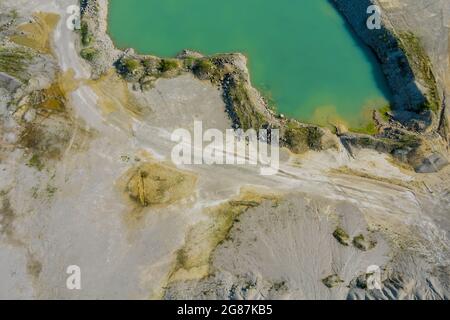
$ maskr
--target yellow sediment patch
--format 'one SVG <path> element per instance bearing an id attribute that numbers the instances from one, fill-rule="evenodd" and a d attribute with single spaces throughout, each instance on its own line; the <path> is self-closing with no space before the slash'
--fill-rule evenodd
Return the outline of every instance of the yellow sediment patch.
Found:
<path id="1" fill-rule="evenodd" d="M 341 115 L 339 113 L 335 106 L 331 105 L 323 106 L 316 108 L 312 116 L 309 120 L 309 122 L 333 129 L 334 127 L 347 128 L 352 128 L 351 131 L 373 134 L 377 132 L 373 122 L 373 111 L 381 108 L 388 103 L 382 99 L 373 99 L 367 101 L 358 113 L 352 116 L 352 118 L 346 119 Z"/>
<path id="2" fill-rule="evenodd" d="M 143 163 L 129 170 L 118 180 L 117 185 L 124 192 L 132 204 L 132 209 L 125 217 L 125 222 L 129 227 L 133 227 L 137 226 L 145 215 L 151 209 L 160 209 L 177 203 L 181 201 L 186 200 L 195 195 L 197 177 L 191 173 L 180 170 L 168 163 L 158 162 L 147 158 Z"/>
<path id="3" fill-rule="evenodd" d="M 10 37 L 10 40 L 20 45 L 26 46 L 45 54 L 49 54 L 52 53 L 51 44 L 51 35 L 60 18 L 58 14 L 42 12 L 38 12 L 34 14 L 31 22 L 23 24 L 18 27 L 18 32 Z"/>
<path id="4" fill-rule="evenodd" d="M 238 197 L 220 205 L 205 209 L 205 214 L 210 218 L 193 226 L 188 232 L 185 239 L 185 244 L 177 253 L 175 265 L 168 278 L 168 283 L 187 280 L 200 279 L 209 275 L 211 258 L 214 251 L 229 235 L 230 231 L 240 215 L 252 208 L 260 206 L 265 201 L 271 201 L 274 206 L 279 200 L 279 196 L 269 193 L 262 193 L 261 191 L 249 190 L 242 190 Z"/>
<path id="5" fill-rule="evenodd" d="M 142 114 L 142 110 L 137 101 L 130 92 L 126 82 L 118 76 L 118 74 L 111 68 L 107 73 L 97 80 L 89 80 L 85 83 L 95 92 L 98 97 L 99 106 L 106 115 L 120 110 L 124 110 L 135 116 Z"/>
<path id="6" fill-rule="evenodd" d="M 78 88 L 81 83 L 81 81 L 75 78 L 75 71 L 72 69 L 68 69 L 66 72 L 60 73 L 57 80 L 62 90 L 66 95 L 74 91 Z"/>
<path id="7" fill-rule="evenodd" d="M 383 9 L 388 10 L 392 10 L 398 8 L 399 8 L 402 6 L 400 1 L 398 0 L 379 0 L 379 2 L 383 8 Z"/>
<path id="8" fill-rule="evenodd" d="M 323 106 L 316 108 L 309 122 L 323 126 L 327 127 L 338 126 L 342 125 L 348 128 L 348 122 L 339 115 L 337 110 L 335 106 L 330 105 L 326 106 Z"/>
<path id="9" fill-rule="evenodd" d="M 366 172 L 355 170 L 346 166 L 335 169 L 331 169 L 330 172 L 332 174 L 347 175 L 367 179 L 379 182 L 398 186 L 409 189 L 416 187 L 417 188 L 421 188 L 422 186 L 420 182 L 414 180 L 410 181 L 403 180 L 395 178 L 382 177 Z"/>
<path id="10" fill-rule="evenodd" d="M 70 145 L 71 150 L 81 151 L 88 140 L 92 137 L 92 133 L 83 128 L 72 116 L 70 111 L 67 106 L 68 102 L 68 94 L 78 87 L 79 80 L 74 79 L 74 70 L 69 70 L 64 73 L 60 73 L 49 87 L 41 90 L 36 90 L 22 100 L 14 116 L 19 121 L 23 121 L 23 130 L 20 135 L 18 146 L 25 148 L 30 155 L 31 159 L 29 164 L 39 169 L 42 167 L 46 160 L 60 160 L 62 156 Z M 26 113 L 31 110 L 35 111 L 35 116 L 30 120 L 24 121 Z"/>
<path id="11" fill-rule="evenodd" d="M 66 106 L 68 94 L 73 91 L 78 87 L 80 82 L 74 78 L 75 72 L 71 69 L 64 73 L 60 73 L 57 77 L 56 81 L 51 84 L 48 88 L 36 91 L 31 94 L 30 101 L 30 105 L 26 105 L 27 108 L 32 107 L 38 110 L 48 112 L 56 111 L 57 112 L 61 112 L 66 110 Z"/>

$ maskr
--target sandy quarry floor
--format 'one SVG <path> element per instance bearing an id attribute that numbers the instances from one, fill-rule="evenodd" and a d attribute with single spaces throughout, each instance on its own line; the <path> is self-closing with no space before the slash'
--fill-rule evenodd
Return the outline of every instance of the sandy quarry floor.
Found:
<path id="1" fill-rule="evenodd" d="M 53 48 L 61 70 L 74 75 L 68 103 L 77 125 L 70 135 L 70 142 L 61 159 L 40 171 L 26 165 L 20 149 L 3 155 L 0 164 L 0 190 L 8 190 L 2 210 L 8 212 L 10 232 L 0 243 L 0 299 L 20 298 L 68 299 L 216 297 L 227 298 L 232 287 L 253 279 L 255 290 L 250 294 L 236 293 L 236 298 L 263 298 L 269 296 L 285 298 L 346 298 L 350 290 L 345 285 L 329 290 L 320 280 L 334 273 L 340 274 L 346 285 L 373 264 L 385 266 L 396 259 L 399 248 L 406 247 L 429 258 L 429 266 L 448 266 L 448 245 L 450 192 L 448 182 L 450 171 L 447 167 L 442 173 L 421 176 L 396 166 L 386 156 L 373 151 L 359 150 L 352 159 L 343 149 L 293 156 L 283 149 L 281 169 L 277 175 L 265 177 L 258 174 L 258 167 L 218 166 L 185 166 L 177 168 L 170 163 L 170 154 L 174 144 L 169 137 L 174 128 L 192 129 L 194 120 L 203 120 L 205 128 L 228 129 L 230 125 L 219 90 L 208 83 L 199 81 L 190 75 L 158 80 L 154 89 L 144 93 L 135 92 L 113 73 L 94 81 L 89 79 L 89 69 L 76 53 L 74 42 L 76 35 L 65 27 L 66 8 L 76 0 L 57 1 L 6 1 L 21 8 L 21 12 L 54 12 L 62 17 L 54 31 Z M 188 189 L 171 189 L 175 196 L 143 209 L 127 193 L 127 177 L 148 162 L 162 164 L 169 180 L 175 175 L 190 177 Z M 378 243 L 376 249 L 366 252 L 340 245 L 331 235 L 337 225 L 343 225 L 353 237 L 372 228 Z M 242 214 L 242 219 L 234 225 L 217 212 L 232 199 L 250 200 L 243 190 L 251 190 L 252 198 L 260 206 L 248 209 L 245 205 L 237 204 L 236 217 Z M 66 267 L 77 264 L 82 269 L 82 291 L 66 289 Z M 413 269 L 406 263 L 394 267 L 413 278 L 424 269 Z M 288 290 L 270 291 L 276 281 L 286 283 Z M 224 243 L 217 240 L 228 226 L 232 235 Z M 406 288 L 397 297 L 407 297 L 415 290 Z M 187 262 L 180 264 L 180 249 L 187 254 Z M 136 198 L 140 200 L 139 180 L 135 180 Z M 445 285 L 436 283 L 439 293 L 446 294 Z M 427 287 L 418 280 L 416 285 L 428 293 Z M 271 198 L 278 198 L 281 204 L 274 206 Z M 212 291 L 202 297 L 205 287 Z"/>

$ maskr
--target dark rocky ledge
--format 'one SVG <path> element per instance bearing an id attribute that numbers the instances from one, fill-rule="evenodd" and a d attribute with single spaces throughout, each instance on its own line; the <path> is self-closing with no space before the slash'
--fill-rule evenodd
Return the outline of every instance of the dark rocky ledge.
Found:
<path id="1" fill-rule="evenodd" d="M 382 69 L 392 93 L 392 110 L 385 117 L 385 122 L 376 111 L 374 117 L 379 133 L 373 136 L 350 134 L 341 134 L 341 139 L 346 146 L 370 148 L 390 154 L 398 160 L 409 164 L 418 172 L 433 172 L 438 171 L 448 164 L 447 154 L 449 144 L 448 135 L 448 122 L 446 116 L 446 107 L 445 94 L 441 88 L 442 84 L 438 83 L 434 68 L 419 38 L 409 30 L 396 30 L 395 26 L 396 22 L 389 19 L 389 15 L 383 12 L 381 29 L 370 30 L 367 26 L 368 15 L 367 10 L 369 6 L 378 4 L 376 0 L 330 0 L 346 19 L 349 26 L 362 41 L 373 51 L 381 65 Z"/>
<path id="2" fill-rule="evenodd" d="M 360 0 L 356 1 L 342 0 L 330 0 L 346 19 L 353 30 L 364 43 L 374 52 L 380 63 L 393 96 L 393 109 L 392 114 L 394 118 L 411 130 L 418 131 L 423 131 L 431 125 L 441 105 L 441 101 L 431 63 L 422 46 L 419 39 L 410 32 L 396 32 L 392 27 L 388 27 L 386 20 L 382 12 L 383 22 L 380 29 L 370 30 L 366 25 L 368 17 L 367 8 L 377 2 L 373 0 Z"/>

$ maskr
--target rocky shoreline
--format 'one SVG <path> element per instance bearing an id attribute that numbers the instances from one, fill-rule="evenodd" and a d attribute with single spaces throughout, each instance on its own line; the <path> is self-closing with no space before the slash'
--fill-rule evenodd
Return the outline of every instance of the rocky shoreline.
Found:
<path id="1" fill-rule="evenodd" d="M 411 57 L 402 42 L 415 41 L 414 36 L 409 39 L 401 39 L 401 33 L 397 33 L 387 23 L 385 13 L 381 12 L 381 18 L 385 17 L 380 29 L 370 30 L 366 25 L 368 15 L 366 12 L 368 7 L 377 4 L 374 0 L 355 1 L 336 0 L 332 1 L 339 12 L 344 16 L 353 30 L 364 43 L 374 52 L 380 63 L 390 88 L 393 94 L 393 117 L 412 131 L 424 131 L 436 120 L 432 118 L 440 107 L 439 103 L 442 92 L 438 93 L 436 80 L 428 57 L 421 57 L 428 66 L 430 75 L 425 80 L 425 75 L 415 68 Z"/>
<path id="2" fill-rule="evenodd" d="M 98 77 L 107 71 L 111 66 L 115 66 L 117 72 L 137 90 L 151 89 L 158 78 L 169 78 L 177 76 L 183 73 L 191 73 L 201 80 L 210 82 L 223 90 L 223 98 L 226 105 L 226 110 L 235 128 L 241 128 L 245 130 L 252 128 L 280 129 L 283 144 L 292 150 L 304 152 L 310 149 L 319 150 L 338 146 L 330 130 L 312 125 L 302 123 L 293 119 L 288 119 L 272 110 L 264 97 L 251 85 L 251 81 L 247 66 L 247 58 L 240 53 L 220 54 L 209 56 L 205 56 L 200 53 L 187 50 L 180 52 L 175 58 L 165 59 L 154 56 L 137 54 L 133 49 L 119 50 L 115 48 L 107 32 L 107 0 L 94 0 L 88 2 L 84 0 L 82 8 L 82 25 L 86 25 L 91 41 L 87 44 L 83 42 L 83 27 L 81 31 L 80 48 L 83 57 L 83 50 L 91 50 L 96 53 L 92 59 L 86 59 L 92 67 L 93 76 Z M 106 50 L 109 54 L 102 54 Z"/>
<path id="3" fill-rule="evenodd" d="M 438 171 L 449 162 L 444 155 L 448 149 L 449 141 L 445 94 L 445 84 L 437 80 L 436 71 L 420 39 L 408 30 L 396 30 L 395 23 L 395 17 L 390 19 L 389 12 L 381 12 L 382 24 L 380 29 L 369 30 L 366 25 L 367 13 L 367 8 L 372 5 L 377 5 L 382 8 L 382 4 L 375 0 L 352 1 L 340 0 L 333 0 L 334 5 L 346 19 L 349 25 L 362 41 L 372 49 L 380 63 L 390 88 L 393 94 L 393 102 L 392 111 L 388 113 L 389 120 L 387 124 L 381 125 L 380 132 L 375 138 L 388 139 L 390 143 L 384 143 L 377 139 L 371 141 L 366 137 L 362 138 L 352 135 L 344 137 L 353 145 L 365 145 L 369 144 L 377 150 L 390 153 L 399 160 L 411 164 L 417 172 Z M 430 145 L 439 146 L 439 152 L 430 153 Z M 433 169 L 429 167 L 430 158 L 438 159 Z"/>
<path id="4" fill-rule="evenodd" d="M 302 153 L 310 149 L 319 150 L 336 147 L 341 143 L 351 152 L 351 148 L 369 148 L 390 154 L 399 161 L 409 165 L 418 172 L 438 171 L 449 162 L 445 154 L 448 147 L 448 122 L 445 116 L 445 101 L 442 97 L 443 92 L 436 80 L 431 62 L 414 35 L 404 32 L 401 37 L 384 19 L 381 30 L 370 30 L 366 28 L 367 7 L 375 2 L 371 0 L 357 1 L 333 0 L 334 5 L 345 17 L 355 32 L 375 53 L 381 64 L 394 97 L 392 109 L 385 114 L 375 111 L 373 117 L 378 133 L 374 135 L 352 133 L 337 127 L 334 133 L 325 128 L 302 123 L 293 119 L 287 119 L 273 111 L 263 97 L 252 85 L 246 65 L 246 57 L 240 54 L 223 54 L 206 57 L 199 53 L 186 50 L 173 59 L 163 59 L 158 57 L 138 54 L 132 49 L 120 50 L 115 47 L 107 32 L 108 0 L 81 1 L 82 13 L 80 46 L 81 54 L 91 65 L 94 78 L 98 77 L 113 66 L 137 91 L 152 88 L 157 79 L 171 77 L 187 72 L 192 73 L 201 80 L 208 80 L 223 90 L 223 98 L 227 106 L 226 110 L 235 128 L 277 128 L 281 130 L 282 144 L 295 153 Z M 428 69 L 426 73 L 419 67 L 423 65 Z M 431 166 L 430 159 L 437 159 Z M 418 52 L 407 52 L 414 49 Z M 418 58 L 419 68 L 416 64 Z"/>
<path id="5" fill-rule="evenodd" d="M 449 189 L 450 165 L 433 174 L 417 174 L 410 170 L 414 159 L 421 165 L 415 169 L 420 172 L 435 171 L 444 164 L 437 154 L 446 150 L 437 131 L 414 132 L 375 112 L 374 117 L 383 136 L 347 133 L 344 127 L 336 126 L 335 132 L 284 118 L 271 110 L 251 84 L 244 55 L 238 54 L 206 56 L 186 50 L 173 59 L 140 55 L 131 50 L 118 50 L 106 33 L 107 1 L 83 1 L 84 27 L 76 34 L 66 26 L 67 8 L 79 0 L 6 0 L 0 3 L 0 141 L 0 270 L 0 299 L 146 299 L 150 298 L 183 299 L 449 299 Z M 259 176 L 257 167 L 212 165 L 176 166 L 170 161 L 174 145 L 169 133 L 179 127 L 191 131 L 193 119 L 203 121 L 206 128 L 228 129 L 232 126 L 246 128 L 268 125 L 282 128 L 284 142 L 292 151 L 280 150 L 280 172 L 273 176 Z M 66 268 L 74 264 L 82 268 L 83 290 L 66 290 Z M 369 290 L 366 281 L 373 265 L 379 266 L 382 291 Z M 407 166 L 387 156 L 391 154 L 411 165 Z M 88 65 L 78 54 L 82 50 L 85 58 L 93 58 Z M 438 84 L 443 77 L 437 70 L 435 74 Z M 404 4 L 418 0 L 399 0 Z"/>

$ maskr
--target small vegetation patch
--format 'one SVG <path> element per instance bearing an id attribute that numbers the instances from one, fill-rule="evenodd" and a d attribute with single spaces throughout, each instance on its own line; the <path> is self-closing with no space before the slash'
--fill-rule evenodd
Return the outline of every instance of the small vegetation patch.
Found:
<path id="1" fill-rule="evenodd" d="M 159 73 L 159 72 L 161 61 L 159 58 L 153 57 L 147 57 L 142 60 L 142 65 L 144 66 L 146 75 L 155 75 Z"/>
<path id="2" fill-rule="evenodd" d="M 33 57 L 33 56 L 29 51 L 19 47 L 0 47 L 0 71 L 21 80 L 25 80 L 29 77 L 26 74 L 26 67 L 29 62 Z"/>
<path id="3" fill-rule="evenodd" d="M 38 170 L 38 171 L 42 171 L 42 170 L 44 167 L 44 165 L 39 156 L 40 155 L 35 154 L 34 153 L 28 162 L 27 165 L 30 167 L 32 167 Z"/>
<path id="4" fill-rule="evenodd" d="M 122 60 L 122 65 L 126 73 L 131 73 L 131 74 L 135 73 L 142 67 L 140 61 L 137 59 L 131 58 L 127 58 Z"/>
<path id="5" fill-rule="evenodd" d="M 139 167 L 133 171 L 127 185 L 127 191 L 130 197 L 142 207 L 161 205 L 168 205 L 187 197 L 190 196 L 195 189 L 196 179 L 194 176 L 180 171 L 167 165 L 155 163 L 147 163 Z"/>
<path id="6" fill-rule="evenodd" d="M 361 234 L 353 238 L 353 245 L 360 250 L 365 251 L 371 250 L 372 249 L 376 246 L 376 242 L 374 241 L 365 239 L 364 235 Z"/>
<path id="7" fill-rule="evenodd" d="M 313 150 L 322 150 L 322 141 L 323 133 L 321 129 L 317 127 L 311 126 L 302 126 L 295 122 L 290 122 L 287 127 L 284 133 L 284 138 L 285 142 L 292 152 L 299 154 L 305 152 L 310 149 Z"/>
<path id="8" fill-rule="evenodd" d="M 333 233 L 334 238 L 341 244 L 345 246 L 349 246 L 351 242 L 350 237 L 345 230 L 340 227 L 338 227 Z"/>
<path id="9" fill-rule="evenodd" d="M 118 61 L 117 61 L 115 65 L 118 72 L 126 81 L 131 82 L 138 82 L 141 78 L 145 76 L 146 70 L 143 64 L 141 58 L 135 57 L 125 56 L 127 57 L 123 57 Z"/>
<path id="10" fill-rule="evenodd" d="M 18 44 L 31 48 L 40 52 L 40 53 L 51 54 L 51 37 L 52 33 L 58 22 L 60 18 L 59 14 L 40 12 L 35 14 L 30 22 L 23 24 L 19 26 L 17 34 L 10 36 L 10 40 Z"/>
<path id="11" fill-rule="evenodd" d="M 394 141 L 389 142 L 394 144 L 395 148 L 409 148 L 414 149 L 418 148 L 421 144 L 421 139 L 419 136 L 412 134 L 403 133 L 396 136 Z"/>
<path id="12" fill-rule="evenodd" d="M 206 59 L 197 59 L 193 64 L 192 70 L 193 72 L 198 78 L 203 79 L 208 79 L 215 70 L 215 66 L 210 60 Z"/>
<path id="13" fill-rule="evenodd" d="M 177 60 L 173 59 L 162 59 L 160 63 L 159 70 L 162 73 L 167 73 L 171 71 L 177 70 L 179 67 L 179 63 Z"/>
<path id="14" fill-rule="evenodd" d="M 374 135 L 378 133 L 378 129 L 374 121 L 372 119 L 366 126 L 359 128 L 350 128 L 349 130 L 353 132 L 358 133 L 365 134 Z"/>
<path id="15" fill-rule="evenodd" d="M 92 61 L 97 57 L 99 52 L 98 51 L 97 49 L 90 47 L 89 48 L 85 48 L 80 51 L 80 56 L 84 59 L 88 61 Z"/>
<path id="16" fill-rule="evenodd" d="M 384 121 L 386 121 L 386 122 L 390 120 L 390 114 L 392 111 L 391 105 L 387 104 L 387 105 L 379 109 L 378 111 Z"/>
<path id="17" fill-rule="evenodd" d="M 50 199 L 54 197 L 54 196 L 58 190 L 58 188 L 50 184 L 48 184 L 46 188 L 47 197 Z"/>
<path id="18" fill-rule="evenodd" d="M 18 145 L 34 154 L 39 158 L 34 158 L 29 164 L 37 168 L 41 166 L 43 159 L 60 159 L 64 149 L 70 141 L 70 135 L 69 128 L 64 127 L 64 124 L 56 123 L 52 121 L 53 128 L 50 129 L 48 126 L 44 125 L 30 124 L 25 127 L 19 138 Z"/>
<path id="19" fill-rule="evenodd" d="M 81 41 L 84 47 L 90 45 L 93 39 L 93 34 L 90 32 L 88 23 L 86 21 L 82 21 L 81 24 L 80 32 L 81 36 Z"/>
<path id="20" fill-rule="evenodd" d="M 0 235 L 5 236 L 10 241 L 14 243 L 20 242 L 20 240 L 15 239 L 14 230 L 14 222 L 17 216 L 16 212 L 14 211 L 9 199 L 7 196 L 7 192 L 3 191 L 0 191 L 0 222 L 1 220 L 0 229 Z"/>
<path id="21" fill-rule="evenodd" d="M 252 129 L 258 130 L 264 127 L 267 123 L 265 117 L 262 113 L 258 111 L 252 103 L 247 89 L 243 82 L 244 81 L 230 80 L 232 82 L 227 88 L 226 93 L 229 106 L 227 107 L 235 114 L 236 118 L 234 121 L 237 122 L 241 129 L 245 130 Z"/>
<path id="22" fill-rule="evenodd" d="M 419 73 L 421 81 L 423 80 L 427 88 L 426 100 L 425 104 L 421 106 L 421 110 L 430 110 L 436 112 L 439 108 L 439 98 L 436 79 L 433 73 L 431 61 L 419 39 L 419 38 L 410 32 L 402 32 L 399 34 L 400 42 L 400 46 L 407 56 L 414 70 Z"/>
<path id="23" fill-rule="evenodd" d="M 30 256 L 29 258 L 28 256 L 27 267 L 27 273 L 35 279 L 39 278 L 40 275 L 42 271 L 42 263 L 34 258 L 35 257 Z"/>
<path id="24" fill-rule="evenodd" d="M 71 76 L 68 74 L 58 76 L 58 80 L 53 83 L 46 89 L 33 91 L 28 97 L 27 104 L 22 107 L 26 110 L 35 111 L 35 118 L 27 122 L 23 122 L 23 129 L 19 136 L 18 146 L 27 150 L 28 154 L 32 155 L 28 163 L 30 166 L 39 170 L 42 169 L 44 161 L 52 159 L 60 159 L 64 150 L 66 150 L 68 144 L 71 139 L 73 130 L 73 123 L 67 112 L 66 105 L 66 96 L 68 91 L 73 90 L 75 82 Z"/>

